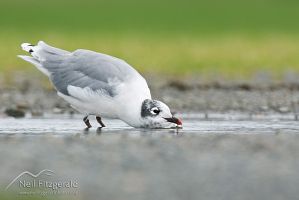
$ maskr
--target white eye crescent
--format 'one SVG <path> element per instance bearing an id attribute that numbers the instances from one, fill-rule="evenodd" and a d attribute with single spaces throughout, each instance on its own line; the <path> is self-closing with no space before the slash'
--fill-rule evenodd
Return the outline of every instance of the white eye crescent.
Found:
<path id="1" fill-rule="evenodd" d="M 157 107 L 153 107 L 155 108 L 152 108 L 150 112 L 154 115 L 158 115 L 160 112 L 160 111 Z"/>

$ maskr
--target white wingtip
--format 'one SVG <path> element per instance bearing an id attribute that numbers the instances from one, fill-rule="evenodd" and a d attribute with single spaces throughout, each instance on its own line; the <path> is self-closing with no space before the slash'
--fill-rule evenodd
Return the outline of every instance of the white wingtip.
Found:
<path id="1" fill-rule="evenodd" d="M 40 62 L 36 59 L 34 57 L 22 55 L 19 55 L 17 56 L 24 60 L 28 62 L 33 64 L 34 65 L 42 72 L 46 75 L 48 76 L 50 75 L 49 71 L 45 68 L 43 68 Z"/>
<path id="2" fill-rule="evenodd" d="M 42 45 L 46 43 L 45 42 L 41 40 L 38 42 L 38 45 Z"/>
<path id="3" fill-rule="evenodd" d="M 22 43 L 21 46 L 23 50 L 29 52 L 33 45 L 29 43 Z"/>
<path id="4" fill-rule="evenodd" d="M 30 56 L 20 55 L 17 56 L 22 59 L 35 65 L 39 65 L 40 67 L 40 64 L 37 60 Z"/>
<path id="5" fill-rule="evenodd" d="M 25 55 L 18 55 L 16 56 L 23 59 Z"/>

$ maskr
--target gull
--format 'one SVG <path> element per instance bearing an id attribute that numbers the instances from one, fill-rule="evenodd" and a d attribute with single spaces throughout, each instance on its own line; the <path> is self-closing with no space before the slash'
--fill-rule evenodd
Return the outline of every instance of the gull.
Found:
<path id="1" fill-rule="evenodd" d="M 80 49 L 71 52 L 51 46 L 40 40 L 36 46 L 29 43 L 24 43 L 20 46 L 24 51 L 29 52 L 32 56 L 19 55 L 20 58 L 34 65 L 43 73 L 48 76 L 55 89 L 57 90 L 57 94 L 70 104 L 76 110 L 84 114 L 83 120 L 89 130 L 90 126 L 89 116 L 94 115 L 101 127 L 106 127 L 101 118 L 120 119 L 132 127 L 141 128 L 157 128 L 182 127 L 182 121 L 172 115 L 168 106 L 163 102 L 156 100 L 152 100 L 150 91 L 146 81 L 136 70 L 123 60 L 112 56 L 88 50 Z"/>

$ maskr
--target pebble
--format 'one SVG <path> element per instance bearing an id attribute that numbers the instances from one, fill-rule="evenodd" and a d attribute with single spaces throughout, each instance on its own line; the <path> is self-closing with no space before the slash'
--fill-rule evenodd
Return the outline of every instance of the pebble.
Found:
<path id="1" fill-rule="evenodd" d="M 9 116 L 17 118 L 21 118 L 25 117 L 25 112 L 23 110 L 11 108 L 7 108 L 5 111 L 5 114 Z"/>

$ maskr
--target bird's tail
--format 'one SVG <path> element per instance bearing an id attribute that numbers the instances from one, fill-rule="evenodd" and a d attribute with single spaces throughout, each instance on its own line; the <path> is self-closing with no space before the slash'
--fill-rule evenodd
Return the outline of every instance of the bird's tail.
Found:
<path id="1" fill-rule="evenodd" d="M 21 46 L 23 50 L 28 52 L 31 53 L 33 52 L 33 48 L 37 47 L 36 46 L 29 43 L 24 43 L 22 44 L 21 45 Z"/>
<path id="2" fill-rule="evenodd" d="M 48 45 L 42 41 L 39 41 L 37 45 L 33 45 L 29 43 L 25 43 L 21 44 L 21 48 L 25 51 L 31 54 L 31 56 L 19 55 L 18 57 L 22 58 L 24 60 L 33 64 L 34 65 L 41 71 L 45 74 L 49 76 L 49 74 L 48 70 L 43 67 L 41 62 L 44 61 L 54 59 L 52 58 L 57 59 L 57 57 L 70 52 L 64 50 L 53 47 Z"/>

